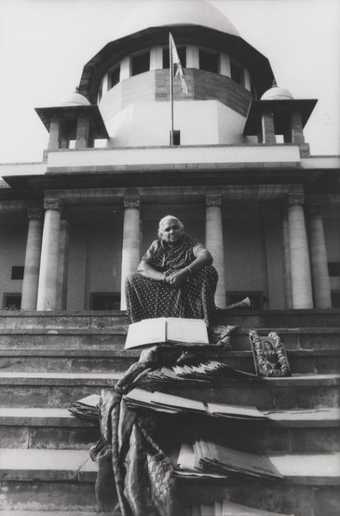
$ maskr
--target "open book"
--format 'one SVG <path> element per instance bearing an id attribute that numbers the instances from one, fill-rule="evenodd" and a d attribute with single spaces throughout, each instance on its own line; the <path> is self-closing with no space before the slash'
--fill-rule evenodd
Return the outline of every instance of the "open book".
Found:
<path id="1" fill-rule="evenodd" d="M 258 421 L 268 419 L 265 415 L 255 407 L 238 406 L 220 403 L 205 403 L 201 401 L 157 391 L 151 392 L 136 387 L 123 397 L 128 406 L 132 408 L 148 408 L 157 411 L 175 414 L 186 413 L 193 413 L 217 417 L 240 420 L 247 420 Z"/>
<path id="2" fill-rule="evenodd" d="M 130 349 L 148 345 L 167 343 L 175 343 L 187 345 L 208 345 L 209 343 L 207 328 L 204 320 L 198 319 L 172 318 L 160 317 L 162 318 L 152 318 L 143 320 L 129 325 L 125 346 L 125 349 Z"/>

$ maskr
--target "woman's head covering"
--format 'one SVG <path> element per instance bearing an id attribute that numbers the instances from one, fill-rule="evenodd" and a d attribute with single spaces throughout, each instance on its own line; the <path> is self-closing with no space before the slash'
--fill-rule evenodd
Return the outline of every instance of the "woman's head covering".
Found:
<path id="1" fill-rule="evenodd" d="M 184 231 L 184 225 L 181 221 L 181 220 L 176 217 L 172 215 L 165 215 L 159 222 L 158 231 L 158 235 L 161 239 L 161 235 L 166 224 L 170 221 L 176 221 L 179 227 L 182 232 Z"/>

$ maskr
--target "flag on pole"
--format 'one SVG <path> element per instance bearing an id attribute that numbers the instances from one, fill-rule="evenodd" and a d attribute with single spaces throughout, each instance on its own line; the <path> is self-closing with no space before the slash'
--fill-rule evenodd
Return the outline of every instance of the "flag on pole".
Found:
<path id="1" fill-rule="evenodd" d="M 172 65 L 172 69 L 170 71 L 173 77 L 179 78 L 182 90 L 185 95 L 188 95 L 188 88 L 186 83 L 182 66 L 178 53 L 173 37 L 171 33 L 169 33 L 169 38 L 170 68 Z"/>

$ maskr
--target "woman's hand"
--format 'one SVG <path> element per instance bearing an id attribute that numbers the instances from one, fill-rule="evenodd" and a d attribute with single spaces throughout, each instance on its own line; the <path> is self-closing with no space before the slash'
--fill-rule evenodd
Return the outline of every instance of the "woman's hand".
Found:
<path id="1" fill-rule="evenodd" d="M 188 272 L 184 269 L 183 269 L 176 271 L 172 271 L 165 274 L 165 281 L 171 285 L 175 287 L 179 287 L 184 284 L 188 276 Z"/>

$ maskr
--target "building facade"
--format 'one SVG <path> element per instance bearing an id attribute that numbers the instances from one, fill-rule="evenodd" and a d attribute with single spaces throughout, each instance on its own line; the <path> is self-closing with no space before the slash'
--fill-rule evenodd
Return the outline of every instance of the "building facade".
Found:
<path id="1" fill-rule="evenodd" d="M 3 309 L 80 311 L 87 310 L 125 309 L 124 282 L 126 275 L 135 270 L 141 256 L 157 233 L 158 220 L 169 212 L 182 219 L 188 233 L 207 244 L 219 274 L 216 303 L 221 308 L 247 295 L 252 296 L 256 309 L 329 309 L 340 307 L 339 157 L 311 156 L 303 131 L 316 103 L 316 99 L 295 99 L 289 90 L 277 86 L 269 61 L 241 37 L 229 20 L 207 2 L 188 1 L 180 11 L 176 2 L 166 2 L 135 18 L 123 29 L 120 37 L 109 43 L 85 64 L 76 93 L 62 105 L 35 109 L 50 135 L 41 163 L 0 164 L 3 180 L 0 192 L 0 232 L 4 251 L 0 257 L 0 298 Z M 188 92 L 183 92 L 179 79 L 174 79 L 175 129 L 179 131 L 179 141 L 170 146 L 169 30 L 174 37 L 183 66 Z"/>

